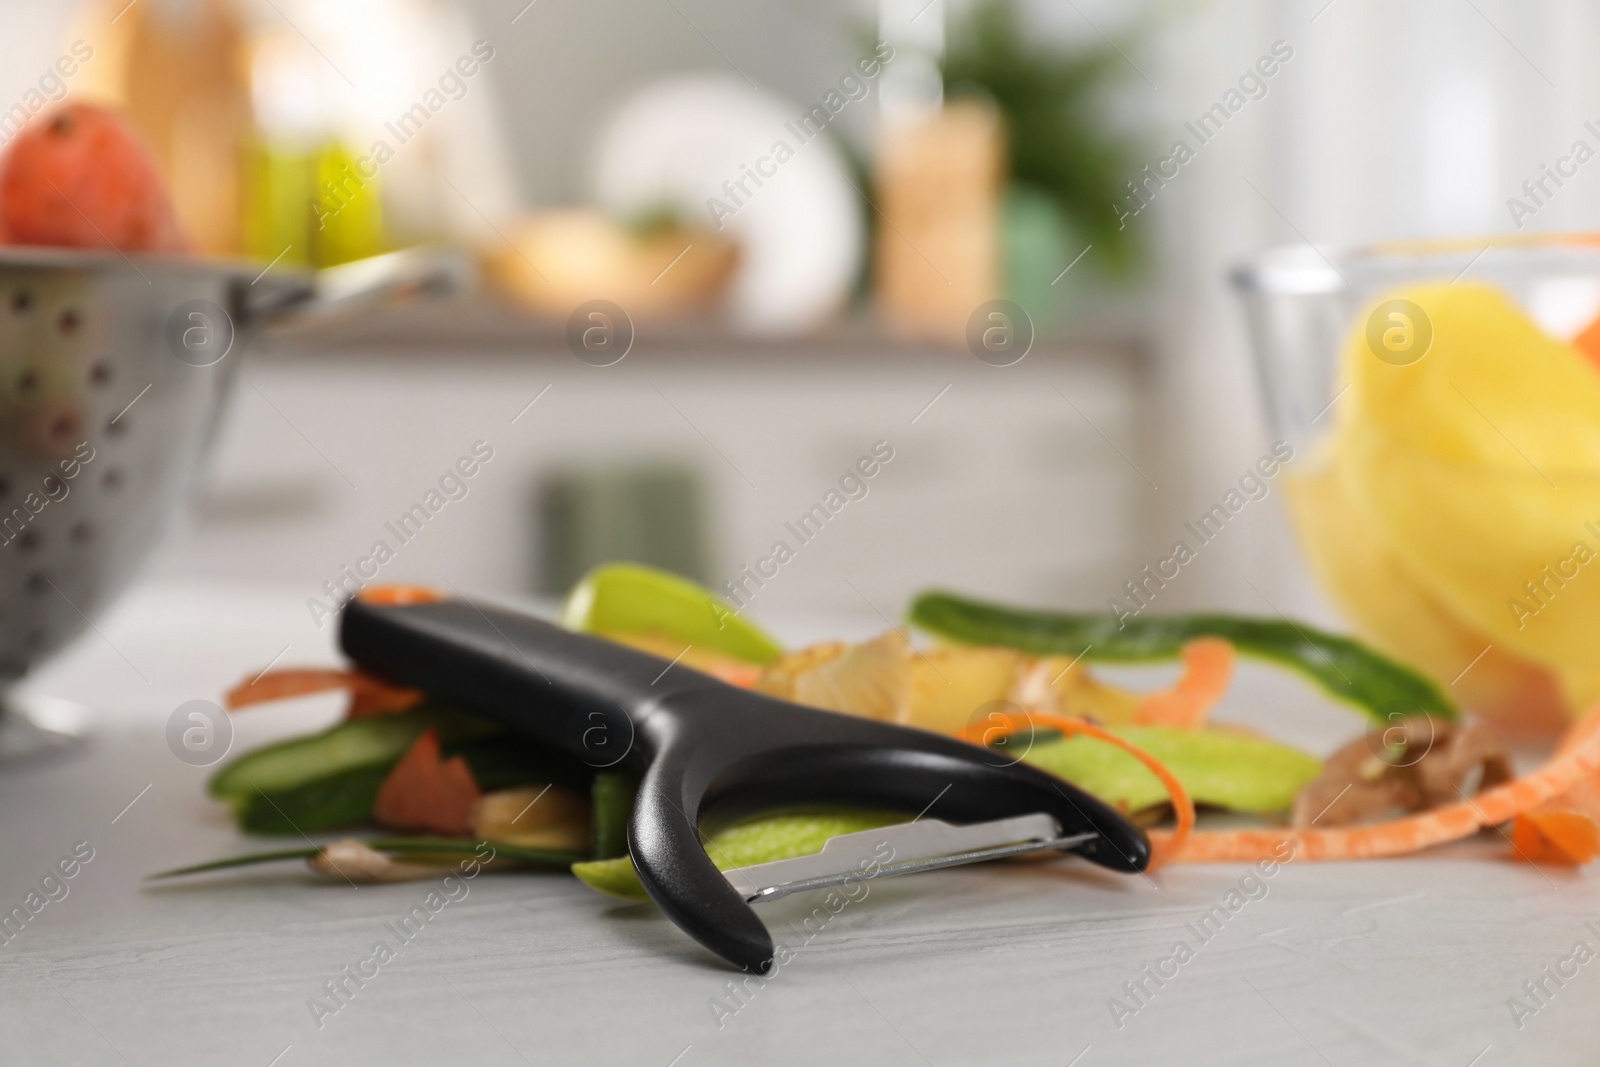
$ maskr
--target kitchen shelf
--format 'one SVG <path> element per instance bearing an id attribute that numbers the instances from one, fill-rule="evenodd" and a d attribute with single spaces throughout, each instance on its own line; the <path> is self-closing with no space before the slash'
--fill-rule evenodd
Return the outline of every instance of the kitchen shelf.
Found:
<path id="1" fill-rule="evenodd" d="M 262 345 L 260 351 L 273 358 L 316 357 L 359 357 L 426 358 L 442 350 L 472 349 L 481 355 L 510 350 L 560 351 L 566 346 L 564 325 L 482 297 L 454 301 L 420 303 L 332 323 L 324 322 L 284 331 Z M 711 317 L 638 322 L 631 356 L 664 355 L 674 359 L 695 358 L 780 359 L 791 356 L 924 361 L 933 356 L 971 361 L 972 355 L 960 345 L 907 339 L 891 332 L 865 311 L 846 316 L 810 333 L 775 338 L 738 332 Z M 1028 357 L 1111 363 L 1143 370 L 1153 344 L 1146 319 L 1118 312 L 1075 324 L 1070 330 L 1039 336 Z"/>

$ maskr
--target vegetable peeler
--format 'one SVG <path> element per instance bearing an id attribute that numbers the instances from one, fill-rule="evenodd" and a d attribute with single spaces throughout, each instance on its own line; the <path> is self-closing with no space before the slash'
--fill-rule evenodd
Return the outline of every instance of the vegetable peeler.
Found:
<path id="1" fill-rule="evenodd" d="M 609 641 L 561 629 L 531 615 L 456 599 L 394 605 L 355 599 L 341 613 L 340 646 L 361 669 L 494 719 L 516 733 L 569 751 L 592 766 L 630 768 L 643 776 L 628 827 L 628 850 L 645 890 L 670 919 L 709 950 L 740 967 L 761 975 L 771 968 L 775 944 L 751 905 L 793 892 L 1044 849 L 1067 850 L 1114 871 L 1141 872 L 1150 860 L 1149 844 L 1143 832 L 1101 801 L 1032 766 L 998 759 L 992 750 L 926 731 L 809 708 L 730 685 L 694 670 Z M 912 822 L 831 838 L 819 854 L 719 872 L 702 843 L 700 824 L 722 825 L 759 812 L 824 804 L 916 813 Z"/>

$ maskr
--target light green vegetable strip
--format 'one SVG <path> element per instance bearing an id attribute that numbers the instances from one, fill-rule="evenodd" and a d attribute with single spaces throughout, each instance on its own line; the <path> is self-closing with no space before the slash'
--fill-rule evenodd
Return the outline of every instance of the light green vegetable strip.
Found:
<path id="1" fill-rule="evenodd" d="M 728 828 L 713 835 L 706 844 L 707 854 L 719 869 L 723 870 L 818 852 L 830 837 L 905 821 L 903 814 L 841 811 L 818 811 L 768 816 Z M 612 859 L 572 864 L 572 872 L 589 887 L 608 896 L 637 901 L 648 899 L 627 855 Z"/>
<path id="2" fill-rule="evenodd" d="M 590 633 L 654 633 L 667 635 L 703 650 L 714 651 L 749 663 L 769 664 L 781 656 L 782 647 L 761 630 L 735 613 L 736 609 L 696 583 L 667 572 L 640 565 L 618 563 L 593 568 L 571 591 L 561 612 L 561 625 L 576 631 Z"/>
<path id="3" fill-rule="evenodd" d="M 1196 802 L 1243 812 L 1267 813 L 1289 808 L 1297 792 L 1321 770 L 1319 760 L 1274 742 L 1218 729 L 1191 730 L 1163 727 L 1123 727 L 1111 731 L 1145 750 L 1173 771 Z M 831 836 L 906 821 L 903 814 L 837 811 L 779 815 L 755 819 L 712 835 L 706 850 L 719 870 L 818 852 Z M 1027 762 L 1074 783 L 1104 801 L 1133 812 L 1168 799 L 1158 779 L 1132 756 L 1109 745 L 1080 737 L 1038 741 L 1025 757 Z M 572 871 L 589 887 L 607 895 L 628 900 L 648 900 L 627 855 L 613 859 L 573 864 Z"/>
<path id="4" fill-rule="evenodd" d="M 1319 760 L 1278 743 L 1230 731 L 1211 728 L 1192 730 L 1164 727 L 1114 727 L 1111 732 L 1147 752 L 1174 773 L 1196 803 L 1242 812 L 1267 813 L 1289 809 L 1298 791 L 1321 771 Z M 1124 811 L 1137 811 L 1164 802 L 1168 795 L 1154 774 L 1130 754 L 1085 736 L 1036 742 L 1025 757 L 1026 762 L 1066 780 Z"/>

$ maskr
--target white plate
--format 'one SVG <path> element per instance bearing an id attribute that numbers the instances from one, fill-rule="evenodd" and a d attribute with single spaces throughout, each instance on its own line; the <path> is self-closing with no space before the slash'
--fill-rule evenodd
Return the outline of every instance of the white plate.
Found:
<path id="1" fill-rule="evenodd" d="M 690 222 L 732 233 L 741 246 L 741 259 L 731 283 L 728 309 L 735 326 L 754 333 L 779 334 L 803 331 L 834 315 L 848 297 L 864 254 L 864 200 L 852 185 L 845 158 L 826 132 L 802 142 L 799 118 L 806 109 L 751 87 L 734 75 L 696 74 L 656 81 L 625 101 L 602 127 L 597 150 L 596 193 L 601 205 L 627 216 L 671 205 Z M 758 184 L 747 173 L 755 168 L 768 173 Z"/>

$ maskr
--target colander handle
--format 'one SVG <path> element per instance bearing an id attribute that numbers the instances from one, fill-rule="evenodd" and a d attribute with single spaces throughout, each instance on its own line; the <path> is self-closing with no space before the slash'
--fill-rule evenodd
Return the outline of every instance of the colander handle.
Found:
<path id="1" fill-rule="evenodd" d="M 440 247 L 421 247 L 394 252 L 325 269 L 312 275 L 283 281 L 268 276 L 240 286 L 237 302 L 239 318 L 256 328 L 277 329 L 352 317 L 371 310 L 408 304 L 420 299 L 439 299 L 471 290 L 476 281 L 476 271 L 470 259 L 458 250 Z M 262 285 L 270 279 L 276 284 Z"/>

